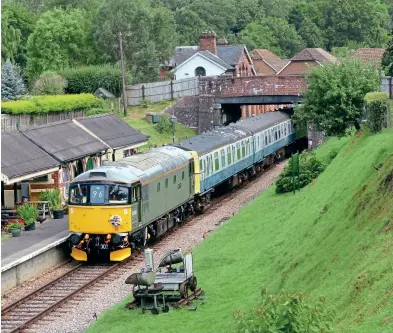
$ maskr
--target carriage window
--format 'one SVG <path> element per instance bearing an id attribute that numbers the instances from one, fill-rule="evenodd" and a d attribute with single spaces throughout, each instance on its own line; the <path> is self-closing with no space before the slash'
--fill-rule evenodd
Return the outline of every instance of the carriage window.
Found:
<path id="1" fill-rule="evenodd" d="M 225 166 L 225 151 L 223 148 L 221 151 L 221 162 L 223 169 Z"/>
<path id="2" fill-rule="evenodd" d="M 200 160 L 200 172 L 202 172 L 203 168 L 203 162 L 204 161 Z"/>
<path id="3" fill-rule="evenodd" d="M 184 180 L 185 174 L 183 170 L 182 173 L 182 180 Z"/>
<path id="4" fill-rule="evenodd" d="M 232 152 L 233 164 L 235 161 L 235 157 L 236 159 L 235 152 L 235 148 L 236 147 L 232 146 Z"/>
<path id="5" fill-rule="evenodd" d="M 236 144 L 237 148 L 237 160 L 240 160 L 241 158 L 241 154 L 240 143 L 238 143 Z"/>
<path id="6" fill-rule="evenodd" d="M 268 144 L 268 141 L 266 133 L 265 134 L 265 146 L 269 145 Z"/>
<path id="7" fill-rule="evenodd" d="M 227 160 L 229 166 L 231 163 L 231 149 L 229 146 L 227 149 Z"/>
<path id="8" fill-rule="evenodd" d="M 160 192 L 160 182 L 158 182 L 157 187 L 157 192 Z"/>
<path id="9" fill-rule="evenodd" d="M 206 160 L 203 160 L 204 170 L 205 173 L 207 171 L 206 166 Z"/>
<path id="10" fill-rule="evenodd" d="M 245 146 L 245 142 L 243 140 L 242 145 L 242 156 L 244 159 L 246 150 Z"/>
<path id="11" fill-rule="evenodd" d="M 165 182 L 165 188 L 169 187 L 168 186 L 168 179 L 166 179 Z"/>
<path id="12" fill-rule="evenodd" d="M 215 165 L 215 171 L 218 171 L 219 169 L 219 161 L 218 152 L 216 152 L 214 153 Z"/>
<path id="13" fill-rule="evenodd" d="M 101 204 L 105 203 L 105 186 L 103 185 L 94 185 L 90 187 L 90 203 L 95 204 Z"/>
<path id="14" fill-rule="evenodd" d="M 176 175 L 174 175 L 173 180 L 173 184 L 177 183 L 176 182 Z"/>
<path id="15" fill-rule="evenodd" d="M 86 204 L 87 202 L 87 198 L 88 186 L 84 185 L 78 185 L 73 185 L 70 191 L 70 196 L 69 194 L 71 204 Z"/>
<path id="16" fill-rule="evenodd" d="M 129 199 L 129 188 L 125 187 L 126 186 L 114 185 L 110 185 L 109 188 L 109 203 L 115 204 L 124 204 L 128 203 Z M 136 191 L 135 194 L 135 198 L 137 198 L 138 197 Z M 135 188 L 134 186 L 133 190 L 139 189 L 139 187 Z M 92 196 L 90 200 L 92 204 Z M 94 187 L 96 186 L 92 186 L 92 188 Z"/>

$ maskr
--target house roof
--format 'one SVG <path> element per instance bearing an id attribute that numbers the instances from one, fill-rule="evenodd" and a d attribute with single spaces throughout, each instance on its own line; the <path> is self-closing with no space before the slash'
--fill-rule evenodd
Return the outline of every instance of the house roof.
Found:
<path id="1" fill-rule="evenodd" d="M 82 118 L 75 120 L 77 121 L 98 137 L 112 148 L 119 148 L 132 146 L 139 143 L 146 142 L 150 137 L 136 130 L 114 114 L 105 114 L 89 117 Z"/>
<path id="2" fill-rule="evenodd" d="M 243 51 L 246 46 L 244 45 L 217 45 L 217 57 L 221 58 L 226 64 L 232 66 L 236 66 L 240 59 Z M 199 46 L 176 46 L 175 56 L 171 59 L 170 64 L 178 66 L 195 54 L 199 51 Z M 201 52 L 206 52 L 205 50 Z"/>
<path id="3" fill-rule="evenodd" d="M 265 49 L 254 49 L 250 54 L 253 60 L 262 60 L 265 62 L 277 72 L 278 71 L 285 66 L 288 62 L 288 60 L 284 60 L 269 50 Z"/>
<path id="4" fill-rule="evenodd" d="M 321 62 L 328 61 L 335 62 L 336 58 L 332 55 L 326 51 L 320 48 L 305 48 L 291 59 L 291 61 L 314 61 Z"/>
<path id="5" fill-rule="evenodd" d="M 75 160 L 87 156 L 95 154 L 108 148 L 105 144 L 87 132 L 71 120 L 66 120 L 35 127 L 21 132 L 28 138 L 41 148 L 61 162 L 65 162 Z"/>
<path id="6" fill-rule="evenodd" d="M 385 50 L 384 48 L 359 48 L 354 52 L 352 56 L 360 59 L 365 62 L 375 62 L 379 64 L 381 63 Z"/>
<path id="7" fill-rule="evenodd" d="M 1 156 L 1 173 L 8 177 L 8 179 L 14 178 L 36 173 L 42 171 L 49 170 L 59 166 L 61 164 L 54 158 L 32 142 L 20 132 L 1 132 L 1 147 L 2 151 Z"/>
<path id="8" fill-rule="evenodd" d="M 234 69 L 235 68 L 231 66 L 226 62 L 219 57 L 212 53 L 208 51 L 200 51 L 197 53 L 201 54 L 206 57 L 210 60 L 218 64 L 228 70 L 230 69 Z"/>

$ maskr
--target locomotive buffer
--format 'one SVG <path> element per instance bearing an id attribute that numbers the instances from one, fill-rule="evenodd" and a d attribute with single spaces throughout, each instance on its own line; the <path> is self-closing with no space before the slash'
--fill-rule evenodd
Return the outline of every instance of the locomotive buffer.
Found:
<path id="1" fill-rule="evenodd" d="M 161 259 L 157 270 L 154 270 L 153 251 L 147 248 L 144 253 L 145 255 L 145 266 L 140 273 L 131 274 L 124 283 L 133 285 L 133 291 L 134 301 L 127 305 L 128 308 L 140 307 L 143 311 L 148 309 L 154 314 L 158 314 L 161 306 L 163 312 L 168 312 L 169 308 L 168 304 L 177 305 L 185 305 L 192 299 L 200 295 L 202 291 L 197 289 L 197 280 L 194 274 L 192 252 L 188 252 L 183 255 L 181 249 L 172 250 L 166 253 Z M 166 268 L 166 272 L 161 271 Z"/>

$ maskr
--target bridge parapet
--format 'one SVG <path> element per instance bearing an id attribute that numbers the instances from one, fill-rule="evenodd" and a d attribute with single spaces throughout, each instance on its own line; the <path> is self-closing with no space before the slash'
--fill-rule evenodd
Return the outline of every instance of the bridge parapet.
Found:
<path id="1" fill-rule="evenodd" d="M 298 75 L 294 76 L 262 76 L 240 77 L 217 76 L 207 77 L 201 77 L 199 84 L 199 91 L 201 95 L 213 95 L 217 97 L 253 96 L 258 95 L 302 95 L 306 87 L 306 81 L 304 77 L 305 76 Z"/>

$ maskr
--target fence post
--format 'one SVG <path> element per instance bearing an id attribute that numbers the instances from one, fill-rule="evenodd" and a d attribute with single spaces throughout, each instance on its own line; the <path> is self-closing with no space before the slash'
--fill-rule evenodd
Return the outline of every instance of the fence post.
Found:
<path id="1" fill-rule="evenodd" d="M 389 98 L 392 99 L 393 97 L 393 93 L 392 78 L 393 80 L 392 76 L 390 76 L 389 81 Z"/>
<path id="2" fill-rule="evenodd" d="M 141 88 L 142 90 L 142 100 L 146 99 L 145 98 L 145 87 L 143 84 Z"/>
<path id="3" fill-rule="evenodd" d="M 173 80 L 170 81 L 171 95 L 171 100 L 175 99 L 174 98 L 173 84 Z"/>

